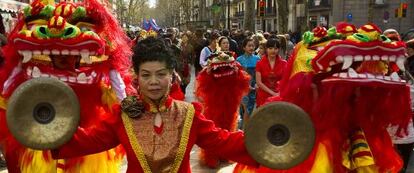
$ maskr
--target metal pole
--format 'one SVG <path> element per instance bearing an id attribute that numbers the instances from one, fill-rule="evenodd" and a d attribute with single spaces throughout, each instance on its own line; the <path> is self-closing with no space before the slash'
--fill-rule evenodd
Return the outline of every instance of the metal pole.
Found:
<path id="1" fill-rule="evenodd" d="M 228 4 L 227 13 L 227 27 L 229 31 L 231 27 L 230 26 L 230 0 L 227 0 L 227 6 Z"/>
<path id="2" fill-rule="evenodd" d="M 402 16 L 400 17 L 398 17 L 399 24 L 398 25 L 398 32 L 401 32 L 401 28 Z M 400 0 L 399 8 L 401 8 L 401 6 L 402 0 Z M 402 9 L 401 9 L 399 10 L 404 10 Z"/>

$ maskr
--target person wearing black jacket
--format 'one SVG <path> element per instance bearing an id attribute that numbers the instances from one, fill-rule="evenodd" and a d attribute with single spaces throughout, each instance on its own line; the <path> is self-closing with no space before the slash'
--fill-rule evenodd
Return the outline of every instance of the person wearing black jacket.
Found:
<path id="1" fill-rule="evenodd" d="M 229 30 L 225 29 L 222 32 L 222 36 L 224 36 L 228 38 L 230 46 L 230 51 L 234 52 L 238 55 L 236 56 L 241 55 L 240 53 L 239 55 L 240 51 L 238 48 L 238 45 L 236 41 L 230 37 L 230 33 Z"/>
<path id="2" fill-rule="evenodd" d="M 414 39 L 410 40 L 406 42 L 408 58 L 407 59 L 407 64 L 409 73 L 413 76 L 414 76 Z"/>
<path id="3" fill-rule="evenodd" d="M 202 68 L 199 61 L 200 61 L 199 58 L 201 52 L 204 47 L 208 46 L 208 42 L 206 38 L 204 37 L 203 32 L 201 29 L 197 29 L 195 32 L 195 37 L 193 41 L 193 45 L 194 47 L 193 52 L 194 62 L 193 62 L 195 69 L 195 76 L 197 76 L 198 72 L 202 70 Z"/>

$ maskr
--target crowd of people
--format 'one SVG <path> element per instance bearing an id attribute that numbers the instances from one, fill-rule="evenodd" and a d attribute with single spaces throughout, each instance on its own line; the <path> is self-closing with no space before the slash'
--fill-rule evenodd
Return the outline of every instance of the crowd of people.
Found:
<path id="1" fill-rule="evenodd" d="M 234 57 L 245 69 L 251 76 L 251 90 L 247 96 L 243 99 L 244 107 L 249 115 L 250 115 L 255 107 L 262 105 L 267 97 L 274 96 L 278 94 L 277 84 L 280 79 L 287 60 L 290 56 L 296 43 L 301 39 L 298 33 L 280 34 L 276 32 L 263 32 L 259 31 L 255 32 L 239 30 L 234 30 L 230 31 L 226 29 L 220 30 L 206 30 L 198 29 L 194 31 L 185 31 L 181 32 L 176 28 L 166 28 L 168 29 L 158 31 L 158 35 L 166 39 L 169 44 L 176 48 L 179 59 L 177 65 L 176 70 L 182 80 L 181 84 L 181 88 L 184 93 L 190 79 L 190 66 L 194 66 L 195 70 L 195 77 L 207 64 L 208 57 L 212 54 L 219 52 L 232 52 Z M 139 31 L 135 32 L 127 32 L 133 43 L 137 42 L 144 31 Z"/>
<path id="2" fill-rule="evenodd" d="M 204 30 L 186 31 L 182 32 L 175 28 L 166 28 L 168 29 L 156 31 L 159 36 L 164 39 L 165 43 L 173 49 L 161 53 L 169 56 L 172 52 L 177 59 L 177 62 L 173 62 L 164 57 L 153 62 L 152 55 L 156 56 L 158 52 L 148 49 L 145 44 L 152 45 L 157 44 L 163 48 L 164 43 L 157 40 L 146 40 L 146 42 L 139 42 L 142 36 L 141 32 L 127 33 L 131 40 L 131 45 L 141 43 L 145 46 L 135 46 L 133 60 L 136 75 L 140 76 L 139 80 L 142 92 L 151 101 L 158 101 L 164 98 L 168 89 L 159 93 L 159 95 L 154 95 L 150 88 L 145 88 L 146 86 L 151 87 L 146 77 L 154 75 L 161 76 L 165 86 L 160 87 L 168 88 L 169 76 L 175 76 L 179 82 L 181 91 L 185 93 L 187 85 L 190 83 L 191 78 L 190 69 L 194 67 L 196 76 L 207 65 L 207 61 L 210 55 L 219 52 L 230 52 L 237 61 L 250 76 L 250 90 L 247 95 L 243 98 L 240 114 L 242 115 L 246 114 L 251 115 L 254 109 L 263 105 L 267 98 L 278 95 L 279 91 L 278 86 L 287 64 L 288 60 L 292 54 L 296 43 L 300 41 L 300 37 L 295 34 L 279 34 L 276 32 L 256 32 L 237 30 Z M 226 157 L 255 166 L 258 165 L 247 154 L 241 143 L 240 134 L 233 134 L 232 138 L 237 139 L 239 147 L 233 150 L 229 149 L 224 146 L 219 147 L 211 145 L 204 141 L 207 137 L 202 141 L 197 141 L 200 145 L 210 149 L 221 148 L 225 148 L 235 153 L 228 153 L 222 154 Z M 407 140 L 398 140 L 401 142 L 395 142 L 396 146 L 403 158 L 405 163 L 408 162 L 414 143 L 414 128 L 412 133 Z M 414 43 L 414 39 L 406 42 L 408 57 L 406 65 L 408 71 L 407 76 L 414 83 Z M 105 138 L 106 142 L 101 142 L 108 145 L 101 148 L 94 147 L 81 150 L 91 153 L 113 147 L 127 140 L 116 138 L 118 130 L 116 132 L 105 132 L 105 136 L 110 133 L 113 138 Z M 214 128 L 212 124 L 204 119 L 199 109 L 196 104 L 196 121 L 210 130 L 211 133 L 215 133 L 223 135 L 229 135 Z M 76 153 L 68 148 L 63 147 L 56 156 L 57 158 L 75 155 L 82 155 L 86 153 Z M 384 30 L 384 35 L 390 39 L 396 41 L 402 41 L 397 31 L 393 29 Z M 82 146 L 81 142 L 73 140 L 65 146 L 77 145 Z M 6 45 L 6 40 L 1 38 L 4 33 L 0 33 L 0 46 Z M 2 55 L 0 50 L 0 66 L 2 63 Z M 181 169 L 187 170 L 190 167 L 187 165 Z M 191 132 L 190 138 L 197 138 Z M 244 157 L 237 158 L 235 154 L 239 154 Z M 194 130 L 204 131 L 202 128 Z M 219 140 L 215 138 L 211 140 Z M 161 72 L 157 71 L 159 68 Z"/>
<path id="3" fill-rule="evenodd" d="M 241 122 L 244 114 L 251 115 L 254 109 L 264 104 L 265 100 L 270 97 L 279 95 L 278 83 L 281 79 L 288 60 L 291 55 L 295 45 L 301 38 L 294 34 L 279 34 L 276 32 L 256 32 L 237 30 L 230 31 L 225 29 L 220 31 L 216 30 L 207 30 L 205 31 L 200 29 L 193 32 L 189 31 L 180 32 L 177 28 L 169 28 L 164 31 L 161 29 L 159 34 L 166 39 L 169 43 L 177 48 L 179 61 L 176 69 L 182 80 L 182 91 L 184 92 L 190 80 L 190 66 L 194 66 L 196 75 L 207 65 L 207 61 L 209 56 L 220 51 L 231 52 L 236 59 L 251 76 L 250 87 L 250 92 L 243 98 L 240 113 Z M 395 140 L 396 148 L 402 156 L 406 167 L 410 157 L 414 144 L 414 136 L 408 136 L 407 140 Z M 407 75 L 414 76 L 414 39 L 406 42 L 408 57 L 406 64 L 408 71 Z M 394 29 L 386 29 L 383 34 L 393 41 L 401 41 L 400 34 Z M 136 39 L 130 33 L 131 39 Z M 238 125 L 241 129 L 242 122 Z M 412 79 L 408 81 L 414 82 Z"/>

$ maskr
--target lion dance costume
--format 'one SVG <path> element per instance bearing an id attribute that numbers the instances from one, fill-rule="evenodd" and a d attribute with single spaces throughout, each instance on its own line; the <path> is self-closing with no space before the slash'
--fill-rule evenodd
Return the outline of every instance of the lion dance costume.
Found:
<path id="1" fill-rule="evenodd" d="M 281 96 L 272 98 L 271 101 L 287 101 L 298 105 L 308 113 L 316 127 L 316 142 L 310 157 L 302 163 L 288 170 L 271 170 L 267 168 L 252 169 L 241 165 L 236 166 L 235 172 L 288 172 L 335 173 L 357 172 L 372 173 L 397 173 L 403 166 L 402 161 L 394 149 L 392 142 L 386 128 L 390 125 L 397 125 L 401 127 L 398 135 L 404 135 L 408 123 L 411 117 L 409 88 L 405 81 L 398 76 L 398 70 L 404 70 L 405 53 L 405 44 L 401 42 L 392 42 L 381 34 L 381 30 L 373 24 L 364 25 L 357 30 L 354 26 L 346 23 L 341 23 L 329 30 L 319 27 L 310 32 L 306 32 L 303 36 L 303 41 L 296 46 L 294 53 L 287 66 L 287 72 L 281 82 Z"/>
<path id="2" fill-rule="evenodd" d="M 1 93 L 0 102 L 0 139 L 5 155 L 9 173 L 34 173 L 67 172 L 71 173 L 86 172 L 95 172 L 106 173 L 119 172 L 119 168 L 123 155 L 122 149 L 113 149 L 102 153 L 76 158 L 56 161 L 51 158 L 50 151 L 39 151 L 26 148 L 18 143 L 7 128 L 5 117 L 7 106 L 7 100 L 17 87 L 24 82 L 33 78 L 46 77 L 58 79 L 64 82 L 73 89 L 78 97 L 80 105 L 80 127 L 93 127 L 108 116 L 112 116 L 111 107 L 126 96 L 127 91 L 133 93 L 128 71 L 130 51 L 125 34 L 109 11 L 96 0 L 88 0 L 78 3 L 70 3 L 62 2 L 56 5 L 50 0 L 35 0 L 32 4 L 24 9 L 24 13 L 20 15 L 17 25 L 9 36 L 9 44 L 4 48 L 5 64 L 0 73 L 0 89 Z"/>
<path id="3" fill-rule="evenodd" d="M 242 97 L 249 91 L 249 83 L 250 77 L 241 67 L 239 63 L 235 61 L 234 56 L 221 52 L 209 57 L 208 64 L 206 68 L 202 71 L 201 71 L 197 77 L 196 96 L 201 99 L 201 102 L 204 107 L 204 114 L 206 118 L 212 120 L 217 127 L 231 131 L 237 130 L 238 111 Z M 200 154 L 201 162 L 206 165 L 213 168 L 217 167 L 220 161 L 218 157 L 210 154 L 202 150 Z"/>

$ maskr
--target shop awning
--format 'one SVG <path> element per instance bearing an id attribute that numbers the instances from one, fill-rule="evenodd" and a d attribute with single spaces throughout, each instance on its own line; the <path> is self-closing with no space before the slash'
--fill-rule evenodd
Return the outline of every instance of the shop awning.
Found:
<path id="1" fill-rule="evenodd" d="M 24 7 L 29 5 L 29 4 L 16 1 L 12 0 L 0 0 L 0 12 L 16 13 L 20 10 L 24 8 Z"/>

